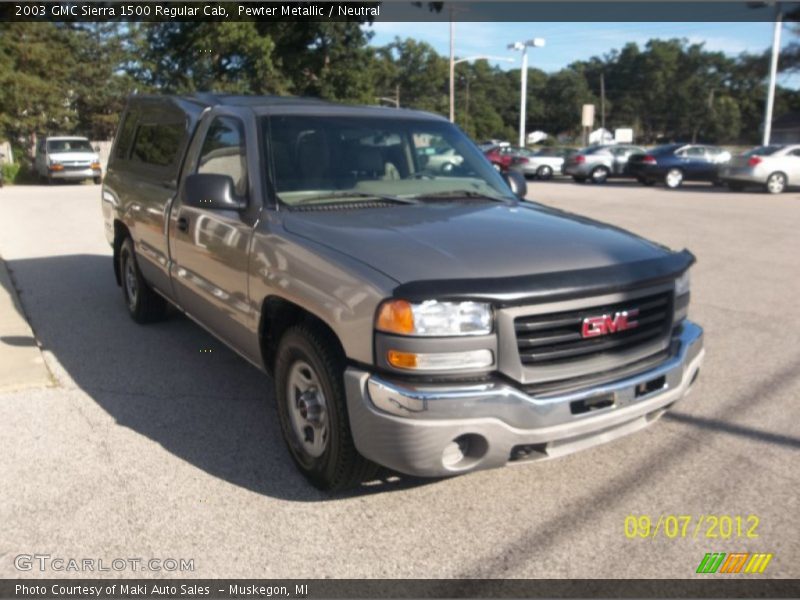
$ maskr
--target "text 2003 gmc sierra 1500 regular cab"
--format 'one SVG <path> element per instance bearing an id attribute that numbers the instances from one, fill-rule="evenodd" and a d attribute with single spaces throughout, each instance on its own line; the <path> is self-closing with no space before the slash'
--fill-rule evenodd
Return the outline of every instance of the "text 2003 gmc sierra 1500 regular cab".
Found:
<path id="1" fill-rule="evenodd" d="M 102 202 L 107 238 L 113 246 L 115 271 L 131 316 L 142 324 L 162 317 L 169 302 L 273 378 L 278 415 L 291 457 L 317 487 L 336 490 L 367 479 L 377 463 L 409 475 L 442 476 L 557 456 L 610 440 L 646 426 L 689 391 L 704 355 L 701 328 L 688 320 L 690 252 L 674 252 L 615 227 L 528 202 L 519 202 L 504 179 L 457 127 L 440 117 L 412 110 L 343 106 L 310 99 L 200 95 L 188 97 L 132 97 L 121 120 L 104 182 Z M 460 157 L 445 170 L 431 157 L 443 153 Z"/>

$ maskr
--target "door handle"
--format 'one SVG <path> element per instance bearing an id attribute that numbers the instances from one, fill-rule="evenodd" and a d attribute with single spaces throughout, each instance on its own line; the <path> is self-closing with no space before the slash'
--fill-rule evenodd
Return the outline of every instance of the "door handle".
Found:
<path id="1" fill-rule="evenodd" d="M 189 222 L 188 218 L 184 217 L 179 217 L 177 221 L 177 227 L 180 231 L 187 232 L 189 228 Z"/>

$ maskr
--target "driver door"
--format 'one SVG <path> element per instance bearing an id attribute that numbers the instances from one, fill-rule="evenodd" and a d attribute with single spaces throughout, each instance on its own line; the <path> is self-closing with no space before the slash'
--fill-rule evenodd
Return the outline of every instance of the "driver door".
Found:
<path id="1" fill-rule="evenodd" d="M 242 211 L 232 210 L 206 209 L 187 205 L 185 185 L 182 185 L 170 214 L 169 236 L 173 285 L 179 303 L 186 313 L 223 340 L 240 350 L 252 342 L 252 331 L 255 314 L 249 302 L 248 285 L 249 249 L 260 205 L 253 198 L 252 174 L 248 158 L 255 155 L 253 127 L 247 128 L 243 119 L 236 115 L 218 114 L 207 118 L 194 140 L 182 178 L 193 173 L 211 173 L 227 175 L 233 179 L 237 196 L 247 200 L 247 207 Z"/>

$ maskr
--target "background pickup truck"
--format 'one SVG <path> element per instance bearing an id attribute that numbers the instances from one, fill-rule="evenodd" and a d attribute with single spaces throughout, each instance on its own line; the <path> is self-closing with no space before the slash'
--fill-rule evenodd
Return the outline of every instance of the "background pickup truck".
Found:
<path id="1" fill-rule="evenodd" d="M 516 199 L 508 184 L 467 137 L 445 119 L 427 113 L 375 107 L 340 106 L 309 99 L 200 95 L 189 97 L 132 97 L 120 122 L 101 196 L 106 232 L 114 251 L 114 270 L 132 318 L 141 324 L 159 320 L 170 302 L 273 379 L 277 412 L 291 457 L 317 487 L 336 490 L 371 478 L 379 464 L 409 475 L 442 476 L 563 455 L 641 429 L 687 393 L 698 373 L 704 353 L 701 328 L 688 320 L 689 268 L 695 259 L 688 251 L 674 252 L 609 225 Z M 444 153 L 458 158 L 446 172 L 427 158 Z"/>

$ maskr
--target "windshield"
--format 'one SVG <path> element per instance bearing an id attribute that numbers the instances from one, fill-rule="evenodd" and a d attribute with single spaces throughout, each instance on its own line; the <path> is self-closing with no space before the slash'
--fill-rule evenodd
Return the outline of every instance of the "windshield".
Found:
<path id="1" fill-rule="evenodd" d="M 47 149 L 49 153 L 68 152 L 94 152 L 88 140 L 82 139 L 70 139 L 68 140 L 48 140 L 47 145 Z"/>
<path id="2" fill-rule="evenodd" d="M 507 200 L 515 200 L 505 182 L 467 137 L 448 122 L 389 118 L 322 116 L 291 116 L 263 117 L 264 139 L 268 141 L 274 184 L 279 200 L 288 205 L 362 200 L 367 197 L 424 200 L 427 195 L 442 198 L 459 196 L 468 197 L 485 196 Z"/>

